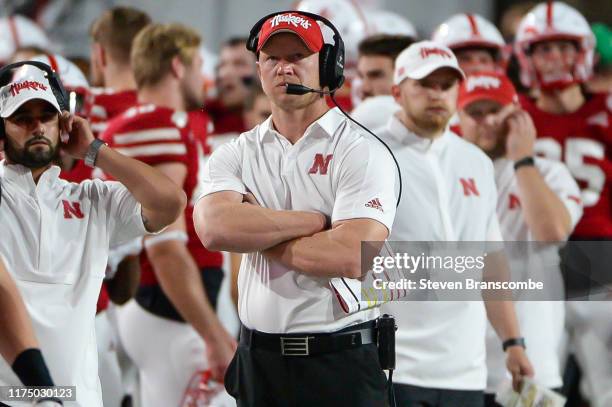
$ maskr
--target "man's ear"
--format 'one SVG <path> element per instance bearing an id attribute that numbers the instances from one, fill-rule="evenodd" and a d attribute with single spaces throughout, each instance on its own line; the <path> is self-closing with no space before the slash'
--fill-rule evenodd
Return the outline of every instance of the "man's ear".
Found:
<path id="1" fill-rule="evenodd" d="M 178 56 L 176 56 L 172 58 L 171 63 L 171 72 L 174 77 L 178 79 L 181 79 L 184 75 L 185 71 L 185 67 L 184 65 Z"/>
<path id="2" fill-rule="evenodd" d="M 92 47 L 92 52 L 95 56 L 95 60 L 97 61 L 101 68 L 105 67 L 107 64 L 106 55 L 106 51 L 102 46 L 101 44 L 93 42 Z"/>
<path id="3" fill-rule="evenodd" d="M 399 85 L 392 85 L 391 91 L 394 99 L 398 104 L 401 102 L 400 95 L 400 89 Z"/>

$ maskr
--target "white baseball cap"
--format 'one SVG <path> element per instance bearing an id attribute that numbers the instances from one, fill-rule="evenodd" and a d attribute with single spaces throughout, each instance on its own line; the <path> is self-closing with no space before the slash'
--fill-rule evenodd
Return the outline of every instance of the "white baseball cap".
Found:
<path id="1" fill-rule="evenodd" d="M 15 71 L 12 81 L 0 89 L 0 117 L 5 118 L 10 116 L 22 105 L 27 102 L 34 99 L 39 99 L 47 101 L 59 112 L 62 112 L 57 100 L 46 77 L 46 73 L 38 68 L 31 65 L 24 65 Z"/>
<path id="2" fill-rule="evenodd" d="M 447 47 L 438 43 L 426 40 L 414 43 L 400 53 L 395 61 L 394 80 L 394 84 L 399 85 L 405 78 L 410 78 L 416 80 L 420 80 L 439 68 L 449 68 L 454 69 L 463 80 L 465 76 L 459 65 L 457 59 L 453 52 Z"/>

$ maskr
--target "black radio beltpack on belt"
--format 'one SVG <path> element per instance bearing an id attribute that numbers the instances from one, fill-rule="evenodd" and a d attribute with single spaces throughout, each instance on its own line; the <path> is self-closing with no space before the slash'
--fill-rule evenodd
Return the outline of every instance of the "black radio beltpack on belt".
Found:
<path id="1" fill-rule="evenodd" d="M 377 335 L 377 340 L 379 359 L 382 369 L 389 371 L 388 381 L 389 397 L 389 401 L 390 405 L 394 406 L 396 405 L 392 379 L 394 369 L 395 369 L 396 356 L 395 349 L 395 333 L 397 330 L 394 317 L 387 314 L 385 314 L 377 319 L 376 327 Z"/>

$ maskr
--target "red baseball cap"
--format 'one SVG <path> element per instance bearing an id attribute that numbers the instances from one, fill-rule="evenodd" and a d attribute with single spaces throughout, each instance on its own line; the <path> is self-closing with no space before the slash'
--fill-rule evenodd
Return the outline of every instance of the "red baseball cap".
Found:
<path id="1" fill-rule="evenodd" d="M 278 14 L 269 18 L 262 26 L 259 35 L 257 49 L 258 53 L 271 36 L 277 33 L 284 32 L 290 32 L 299 36 L 308 48 L 315 53 L 320 51 L 324 43 L 323 36 L 319 24 L 313 19 L 298 12 L 287 12 L 289 13 Z"/>
<path id="2" fill-rule="evenodd" d="M 478 72 L 470 75 L 460 85 L 458 96 L 458 109 L 462 109 L 466 106 L 474 102 L 482 100 L 491 100 L 499 103 L 504 106 L 511 103 L 518 102 L 518 95 L 513 85 L 507 76 L 494 72 Z"/>

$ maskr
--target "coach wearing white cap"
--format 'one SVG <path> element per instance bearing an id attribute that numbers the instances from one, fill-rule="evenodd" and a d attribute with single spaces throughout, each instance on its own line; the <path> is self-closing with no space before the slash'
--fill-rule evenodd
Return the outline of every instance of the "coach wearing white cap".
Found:
<path id="1" fill-rule="evenodd" d="M 61 386 L 76 386 L 76 402 L 66 402 L 69 406 L 102 407 L 102 400 L 98 373 L 94 325 L 96 303 L 105 273 L 110 242 L 125 241 L 146 233 L 158 231 L 175 220 L 184 208 L 186 198 L 170 179 L 147 165 L 121 155 L 94 139 L 86 120 L 61 112 L 60 106 L 68 104 L 61 98 L 58 84 L 49 80 L 52 71 L 26 64 L 9 73 L 13 78 L 0 91 L 1 133 L 6 160 L 0 163 L 3 169 L 0 179 L 0 224 L 2 228 L 0 251 L 25 303 L 55 384 Z M 60 168 L 51 164 L 56 161 L 61 133 L 69 134 L 63 148 L 67 153 L 91 166 L 96 165 L 120 182 L 86 181 L 80 184 L 69 183 L 58 178 Z M 21 382 L 4 360 L 0 360 L 0 386 L 17 385 Z M 24 363 L 38 364 L 38 355 L 32 352 Z M 21 402 L 4 400 L 10 406 L 21 406 Z M 29 373 L 34 374 L 39 370 L 33 368 Z"/>
<path id="2" fill-rule="evenodd" d="M 399 206 L 390 241 L 500 241 L 501 237 L 496 211 L 497 196 L 492 162 L 484 153 L 448 130 L 449 119 L 454 114 L 459 83 L 464 76 L 453 53 L 447 47 L 428 41 L 412 44 L 396 58 L 393 93 L 396 100 L 402 107 L 378 133 L 391 147 L 401 165 L 405 198 Z M 482 406 L 486 381 L 485 350 L 485 331 L 487 316 L 501 338 L 511 344 L 520 344 L 520 335 L 512 303 L 501 301 L 430 301 L 426 302 L 407 301 L 384 304 L 383 311 L 395 315 L 399 329 L 396 338 L 397 365 L 394 377 L 398 406 Z M 507 352 L 507 362 L 517 385 L 522 374 L 531 374 L 530 365 L 521 346 L 510 346 Z"/>
<path id="3" fill-rule="evenodd" d="M 206 165 L 204 195 L 197 205 L 194 217 L 198 232 L 207 249 L 245 253 L 239 275 L 239 315 L 243 325 L 238 349 L 226 375 L 225 386 L 241 406 L 386 406 L 386 379 L 379 362 L 373 327 L 379 311 L 370 310 L 345 315 L 329 286 L 331 278 L 340 276 L 354 278 L 361 277 L 360 251 L 361 241 L 386 239 L 395 215 L 394 167 L 387 151 L 353 125 L 336 109 L 330 109 L 321 95 L 314 93 L 299 95 L 287 94 L 286 85 L 291 84 L 317 89 L 329 87 L 329 78 L 322 78 L 319 63 L 324 42 L 319 22 L 296 11 L 272 15 L 253 31 L 256 36 L 252 49 L 258 54 L 258 72 L 264 91 L 271 101 L 272 115 L 268 120 L 215 151 Z"/>

